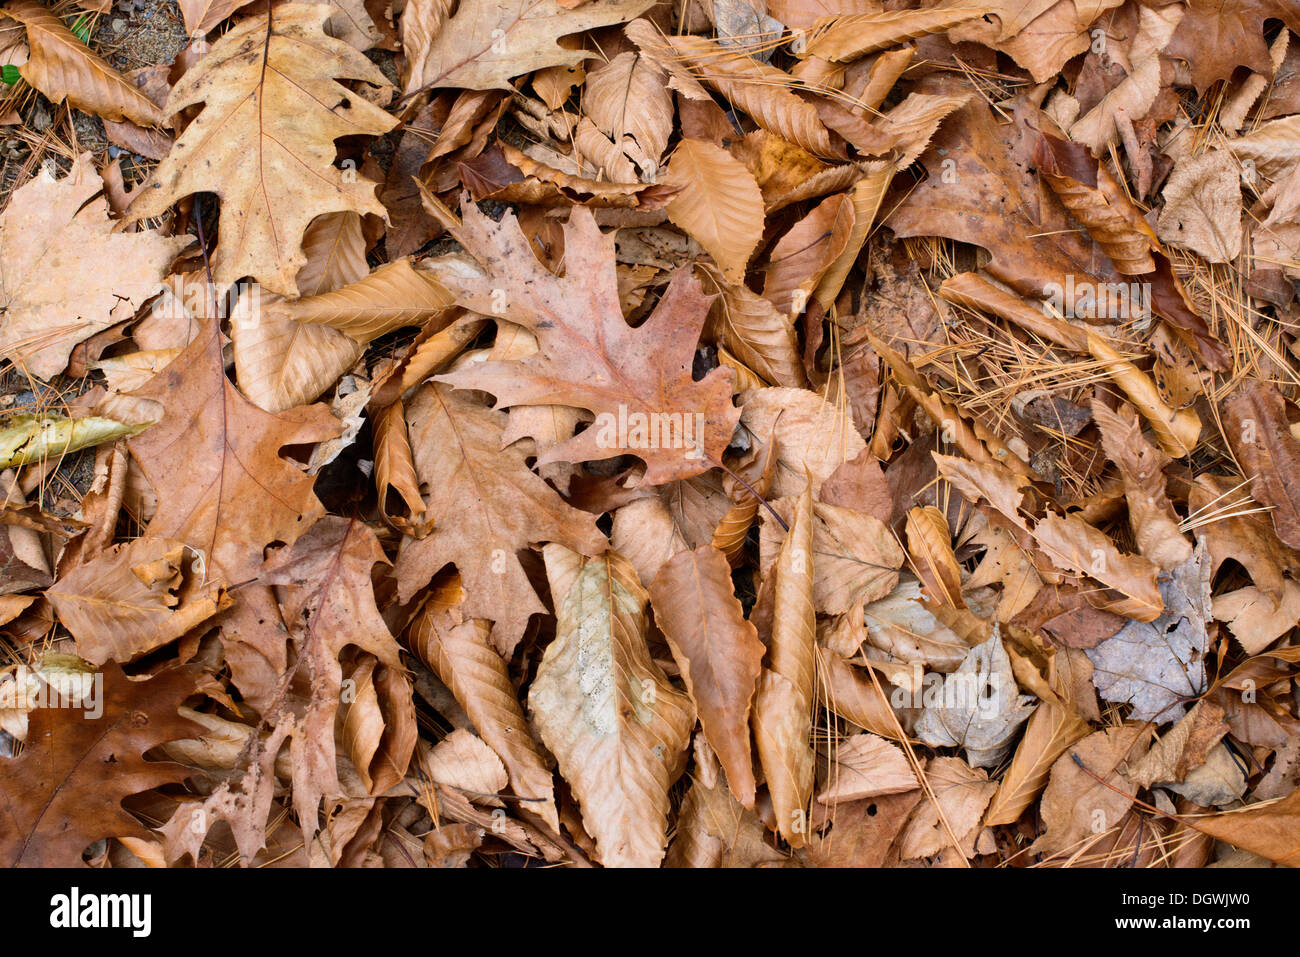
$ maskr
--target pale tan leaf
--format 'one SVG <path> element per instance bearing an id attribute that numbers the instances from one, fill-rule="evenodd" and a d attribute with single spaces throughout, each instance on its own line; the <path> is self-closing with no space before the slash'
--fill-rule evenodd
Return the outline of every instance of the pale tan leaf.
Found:
<path id="1" fill-rule="evenodd" d="M 431 749 L 428 761 L 428 770 L 434 781 L 440 785 L 465 791 L 470 799 L 478 803 L 491 802 L 491 798 L 505 788 L 508 781 L 506 770 L 499 757 L 478 737 L 465 729 L 457 729 Z"/>
<path id="2" fill-rule="evenodd" d="M 859 733 L 848 737 L 838 742 L 831 751 L 832 762 L 827 772 L 827 783 L 817 795 L 817 802 L 828 805 L 884 795 L 902 793 L 919 788 L 919 783 L 903 752 L 898 746 L 879 736 L 868 733 Z"/>
<path id="3" fill-rule="evenodd" d="M 296 273 L 306 260 L 300 244 L 309 224 L 320 214 L 346 210 L 385 216 L 371 180 L 334 166 L 337 137 L 384 134 L 397 120 L 341 84 L 337 79 L 356 79 L 387 88 L 383 74 L 353 47 L 322 32 L 332 8 L 318 4 L 287 4 L 276 8 L 269 31 L 265 15 L 250 17 L 222 36 L 172 90 L 166 110 L 173 115 L 202 102 L 203 106 L 128 209 L 129 218 L 161 216 L 170 205 L 193 193 L 213 192 L 221 199 L 222 213 L 213 270 L 216 282 L 224 285 L 251 275 L 273 293 L 297 296 Z"/>
<path id="4" fill-rule="evenodd" d="M 402 259 L 381 266 L 357 281 L 317 296 L 294 300 L 276 300 L 263 307 L 269 321 L 288 320 L 300 323 L 328 326 L 345 334 L 362 346 L 403 326 L 420 325 L 452 306 L 453 298 L 426 272 L 414 270 L 409 260 Z"/>
<path id="5" fill-rule="evenodd" d="M 978 8 L 945 8 L 941 9 L 862 13 L 818 19 L 805 38 L 801 55 L 807 57 L 820 57 L 837 62 L 847 62 L 873 52 L 901 44 L 907 40 L 943 31 L 973 18 L 981 16 L 985 11 Z"/>
<path id="6" fill-rule="evenodd" d="M 775 442 L 777 459 L 771 490 L 773 498 L 801 495 L 810 475 L 814 494 L 841 464 L 854 458 L 867 447 L 854 425 L 848 408 L 807 390 L 788 388 L 759 389 L 745 395 L 741 423 L 754 436 L 756 443 Z"/>
<path id="7" fill-rule="evenodd" d="M 0 280 L 0 304 L 6 311 L 0 322 L 0 353 L 37 378 L 48 379 L 63 370 L 76 344 L 134 314 L 136 309 L 161 290 L 161 282 L 173 260 L 192 240 L 188 237 L 164 237 L 160 232 L 114 233 L 100 177 L 96 174 L 90 153 L 82 153 L 74 161 L 71 172 L 61 180 L 53 179 L 53 167 L 45 168 L 33 180 L 14 192 L 0 222 L 0 260 L 5 264 Z"/>
<path id="8" fill-rule="evenodd" d="M 744 166 L 719 147 L 699 140 L 685 139 L 674 152 L 665 170 L 665 182 L 681 188 L 665 208 L 670 218 L 710 253 L 730 282 L 740 283 L 743 279 L 746 265 L 761 238 L 764 216 L 762 197 L 752 176 Z"/>
<path id="9" fill-rule="evenodd" d="M 886 525 L 873 516 L 853 509 L 816 503 L 812 515 L 812 554 L 816 559 L 817 573 L 812 582 L 812 601 L 819 614 L 840 615 L 859 602 L 872 602 L 887 596 L 898 583 L 898 571 L 906 557 Z M 770 513 L 765 512 L 760 535 L 760 563 L 764 568 L 769 564 L 785 538 L 785 531 Z M 791 521 L 793 501 L 783 498 L 772 503 L 775 510 L 785 521 Z"/>
<path id="10" fill-rule="evenodd" d="M 967 855 L 972 853 L 981 817 L 998 785 L 988 780 L 986 771 L 971 768 L 959 758 L 937 757 L 931 760 L 924 771 L 935 800 L 921 800 L 900 835 L 898 845 L 901 858 L 914 859 L 932 856 L 952 846 L 952 839 L 956 839 L 962 852 Z"/>
<path id="11" fill-rule="evenodd" d="M 1008 769 L 1004 774 L 985 816 L 985 826 L 1013 824 L 1034 801 L 1047 784 L 1049 772 L 1056 761 L 1069 747 L 1089 733 L 1089 724 L 1073 711 L 1053 701 L 1044 700 L 1030 718 L 1023 738 Z"/>
<path id="12" fill-rule="evenodd" d="M 26 25 L 30 59 L 21 67 L 22 78 L 56 104 L 66 99 L 71 106 L 97 114 L 106 120 L 117 121 L 125 119 L 142 126 L 164 125 L 165 116 L 158 106 L 103 59 L 94 53 L 49 9 L 33 0 L 13 0 L 4 7 L 4 13 Z"/>
<path id="13" fill-rule="evenodd" d="M 268 412 L 280 412 L 313 401 L 333 385 L 362 355 L 365 347 L 347 335 L 327 326 L 302 323 L 274 313 L 281 298 L 258 287 L 246 293 L 241 303 L 252 297 L 247 307 L 238 307 L 232 325 L 232 339 L 237 381 L 240 389 L 251 402 Z M 242 308 L 260 316 L 259 320 L 244 319 Z"/>
<path id="14" fill-rule="evenodd" d="M 673 127 L 674 110 L 664 74 L 648 58 L 627 50 L 607 63 L 589 72 L 583 88 L 582 109 L 601 131 L 612 139 L 645 172 L 654 173 L 667 146 Z"/>
<path id="15" fill-rule="evenodd" d="M 681 770 L 695 717 L 690 698 L 673 688 L 651 657 L 645 642 L 646 596 L 631 566 L 614 552 L 588 562 L 557 609 L 556 638 L 545 650 L 529 694 L 529 705 L 542 740 L 554 754 L 581 807 L 583 827 L 594 837 L 600 862 L 606 866 L 658 866 L 667 841 L 668 790 Z"/>
<path id="16" fill-rule="evenodd" d="M 593 54 L 561 47 L 557 41 L 559 37 L 631 20 L 649 8 L 654 0 L 604 0 L 567 11 L 558 0 L 463 0 L 432 34 L 427 49 L 414 49 L 413 65 L 407 91 L 423 88 L 454 88 L 475 90 L 510 89 L 509 79 L 546 67 L 577 64 Z"/>
<path id="17" fill-rule="evenodd" d="M 779 311 L 771 302 L 739 283 L 728 282 L 707 272 L 706 290 L 718 293 L 718 298 L 711 307 L 706 332 L 732 351 L 737 358 L 771 385 L 800 388 L 807 383 L 793 322 L 789 316 Z"/>

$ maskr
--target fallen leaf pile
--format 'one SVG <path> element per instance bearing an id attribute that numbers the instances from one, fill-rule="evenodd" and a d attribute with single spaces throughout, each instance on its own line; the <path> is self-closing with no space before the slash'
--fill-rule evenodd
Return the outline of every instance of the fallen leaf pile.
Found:
<path id="1" fill-rule="evenodd" d="M 0 9 L 0 119 L 22 131 L 23 150 L 6 152 L 0 254 L 0 864 L 125 866 L 1156 867 L 1300 863 L 1300 28 L 1300 7 L 1284 0 L 995 0 L 480 0 L 183 2 L 166 8 L 190 39 L 171 60 L 120 73 L 71 4 L 13 0 Z M 81 142 L 89 120 L 112 148 Z"/>

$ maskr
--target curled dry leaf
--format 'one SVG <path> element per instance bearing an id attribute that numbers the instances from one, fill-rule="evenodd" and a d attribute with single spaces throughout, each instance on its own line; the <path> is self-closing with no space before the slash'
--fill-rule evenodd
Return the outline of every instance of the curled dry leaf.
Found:
<path id="1" fill-rule="evenodd" d="M 411 75 L 407 85 L 408 95 L 415 90 L 446 87 L 475 90 L 510 89 L 509 79 L 538 69 L 559 65 L 575 65 L 592 55 L 580 50 L 567 49 L 558 43 L 559 37 L 634 19 L 652 5 L 652 0 L 593 0 L 574 10 L 555 0 L 467 0 L 455 6 L 454 11 L 440 18 L 436 29 L 430 29 L 413 39 Z"/>
<path id="2" fill-rule="evenodd" d="M 103 59 L 94 53 L 49 9 L 33 0 L 13 0 L 5 6 L 5 14 L 26 26 L 29 58 L 22 68 L 22 78 L 56 104 L 65 100 L 72 106 L 96 114 L 109 121 L 128 120 L 141 126 L 164 125 L 165 117 L 153 101 Z"/>
<path id="3" fill-rule="evenodd" d="M 813 787 L 812 712 L 815 692 L 816 640 L 813 594 L 814 544 L 812 490 L 808 486 L 795 505 L 790 528 L 771 568 L 773 609 L 766 667 L 760 676 L 754 712 L 754 730 L 760 762 L 767 780 L 778 830 L 792 847 L 802 846 L 808 830 L 807 815 Z"/>
<path id="4" fill-rule="evenodd" d="M 709 545 L 690 551 L 681 551 L 664 565 L 648 588 L 657 624 L 664 633 L 695 705 L 706 736 L 726 774 L 730 791 L 744 807 L 753 807 L 755 785 L 750 753 L 749 714 L 765 651 L 753 625 L 744 619 L 742 607 L 733 592 L 729 565 L 722 553 Z"/>
<path id="5" fill-rule="evenodd" d="M 553 829 L 558 830 L 559 824 L 554 802 L 552 778 L 531 735 L 504 661 L 489 643 L 490 627 L 486 621 L 463 618 L 464 593 L 458 580 L 441 585 L 431 596 L 409 630 L 407 642 L 418 657 L 427 664 L 454 695 L 482 737 L 504 763 L 513 793 Z"/>
<path id="6" fill-rule="evenodd" d="M 126 663 L 179 638 L 231 604 L 222 582 L 204 580 L 201 561 L 180 542 L 166 539 L 144 538 L 113 548 L 62 577 L 47 593 L 59 619 L 77 640 L 78 654 L 97 666 L 109 660 Z"/>

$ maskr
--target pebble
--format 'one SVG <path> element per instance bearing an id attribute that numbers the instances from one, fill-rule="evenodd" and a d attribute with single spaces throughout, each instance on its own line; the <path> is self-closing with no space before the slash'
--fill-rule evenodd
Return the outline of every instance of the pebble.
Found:
<path id="1" fill-rule="evenodd" d="M 121 18 L 114 18 L 111 22 L 110 26 L 113 33 L 122 33 L 125 29 L 126 25 L 126 21 Z"/>

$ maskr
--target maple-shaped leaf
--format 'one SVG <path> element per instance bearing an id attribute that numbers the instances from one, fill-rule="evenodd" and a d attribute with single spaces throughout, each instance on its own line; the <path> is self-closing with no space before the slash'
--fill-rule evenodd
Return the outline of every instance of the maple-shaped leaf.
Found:
<path id="1" fill-rule="evenodd" d="M 1034 710 L 1035 699 L 1020 693 L 997 628 L 985 643 L 972 648 L 960 667 L 944 679 L 940 706 L 927 708 L 917 723 L 915 733 L 922 742 L 933 747 L 963 747 L 971 767 L 995 767 L 1010 749 L 1011 739 Z"/>
<path id="2" fill-rule="evenodd" d="M 436 377 L 459 388 L 479 389 L 496 395 L 499 408 L 517 405 L 564 405 L 588 410 L 597 417 L 592 427 L 541 454 L 537 464 L 602 460 L 632 453 L 647 462 L 646 483 L 660 484 L 697 475 L 719 463 L 741 413 L 731 400 L 732 371 L 717 368 L 697 382 L 692 376 L 692 362 L 710 304 L 690 270 L 679 270 L 648 319 L 633 329 L 621 314 L 613 236 L 602 235 L 590 210 L 575 206 L 564 229 L 565 277 L 555 276 L 538 262 L 513 213 L 508 212 L 498 224 L 466 202 L 463 223 L 453 234 L 485 268 L 486 276 L 440 276 L 462 304 L 485 315 L 497 314 L 534 332 L 539 352 L 522 360 L 476 363 L 466 369 Z"/>
<path id="3" fill-rule="evenodd" d="M 263 548 L 272 541 L 291 543 L 325 512 L 313 491 L 313 477 L 278 453 L 286 446 L 322 441 L 338 434 L 339 424 L 324 406 L 304 406 L 279 414 L 264 413 L 247 401 L 225 375 L 218 323 L 209 320 L 188 348 L 133 396 L 160 404 L 162 420 L 129 442 L 131 451 L 158 496 L 158 507 L 145 532 L 148 536 L 176 539 L 203 553 L 208 574 L 235 586 L 256 577 L 263 558 Z"/>
<path id="4" fill-rule="evenodd" d="M 426 88 L 456 88 L 474 90 L 511 89 L 510 78 L 555 65 L 574 66 L 594 54 L 578 49 L 566 49 L 557 42 L 560 37 L 633 19 L 652 6 L 655 0 L 592 0 L 573 10 L 559 0 L 463 0 L 440 28 L 427 34 L 427 45 L 418 44 L 407 50 L 414 64 L 407 85 L 407 93 Z"/>
<path id="5" fill-rule="evenodd" d="M 126 215 L 135 219 L 160 215 L 173 203 L 193 193 L 212 192 L 221 198 L 220 226 L 213 270 L 219 285 L 251 275 L 273 292 L 297 297 L 296 273 L 306 261 L 300 242 L 308 226 L 317 215 L 347 210 L 386 216 L 375 194 L 376 183 L 334 166 L 337 138 L 356 135 L 382 135 L 397 121 L 334 78 L 359 79 L 383 88 L 388 85 L 380 70 L 349 45 L 326 35 L 322 26 L 331 13 L 330 5 L 288 4 L 275 7 L 269 16 L 251 17 L 235 26 L 174 86 L 166 108 L 171 115 L 201 103 L 203 107 L 129 207 Z"/>
<path id="6" fill-rule="evenodd" d="M 421 540 L 405 539 L 394 570 L 404 602 L 445 564 L 454 563 L 464 579 L 467 597 L 462 608 L 463 617 L 494 621 L 493 644 L 508 658 L 532 614 L 545 612 L 518 559 L 517 552 L 539 542 L 557 542 L 594 556 L 607 546 L 591 515 L 568 506 L 553 489 L 527 467 L 525 450 L 518 442 L 502 449 L 505 415 L 482 406 L 469 395 L 441 384 L 422 387 L 407 405 L 407 422 L 416 471 L 421 484 L 429 489 L 428 512 L 436 521 L 433 531 Z"/>
<path id="7" fill-rule="evenodd" d="M 1194 700 L 1206 690 L 1205 658 L 1210 646 L 1208 628 L 1211 617 L 1209 558 L 1203 544 L 1159 586 L 1165 610 L 1152 622 L 1131 621 L 1111 637 L 1084 652 L 1093 664 L 1093 682 L 1104 699 L 1133 705 L 1130 719 L 1164 724 L 1183 716 L 1186 701 Z"/>
<path id="8" fill-rule="evenodd" d="M 203 727 L 177 714 L 181 703 L 196 692 L 197 674 L 193 669 L 171 669 L 139 683 L 128 678 L 116 664 L 110 663 L 93 680 L 103 683 L 75 707 L 39 707 L 29 712 L 26 745 L 20 757 L 0 761 L 5 786 L 0 791 L 0 866 L 82 867 L 82 852 L 91 844 L 106 837 L 146 837 L 148 832 L 122 805 L 124 798 L 185 779 L 192 770 L 177 763 L 145 760 L 144 753 L 164 743 L 197 736 Z"/>
<path id="9" fill-rule="evenodd" d="M 189 237 L 164 237 L 160 232 L 114 233 L 107 200 L 100 194 L 104 187 L 88 152 L 78 156 L 69 174 L 57 182 L 46 168 L 12 195 L 0 223 L 0 303 L 6 312 L 0 322 L 0 354 L 35 376 L 46 380 L 64 369 L 76 344 L 113 324 L 130 318 L 138 307 L 158 291 L 172 261 L 191 241 Z"/>

